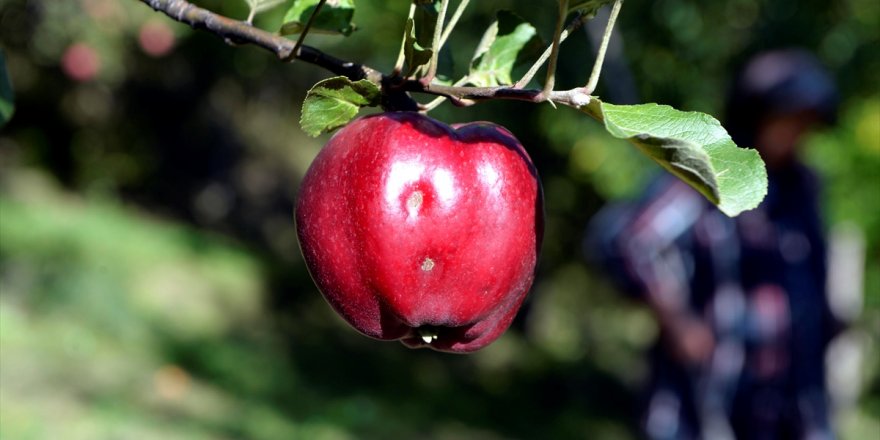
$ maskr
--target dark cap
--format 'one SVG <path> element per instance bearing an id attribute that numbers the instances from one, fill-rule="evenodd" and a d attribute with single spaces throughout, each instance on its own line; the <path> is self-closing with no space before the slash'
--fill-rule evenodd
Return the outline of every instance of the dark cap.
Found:
<path id="1" fill-rule="evenodd" d="M 822 122 L 833 123 L 836 119 L 839 99 L 836 85 L 830 74 L 813 54 L 807 51 L 799 49 L 786 49 L 761 53 L 750 59 L 738 73 L 730 90 L 726 114 L 728 129 L 736 142 L 742 146 L 750 146 L 761 121 L 770 115 L 789 114 L 808 111 L 814 113 Z"/>

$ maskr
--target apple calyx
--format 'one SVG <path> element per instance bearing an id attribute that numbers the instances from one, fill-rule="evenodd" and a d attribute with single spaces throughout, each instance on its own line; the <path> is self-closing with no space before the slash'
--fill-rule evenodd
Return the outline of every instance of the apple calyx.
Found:
<path id="1" fill-rule="evenodd" d="M 430 344 L 434 341 L 438 339 L 439 336 L 436 330 L 430 327 L 418 327 L 417 331 L 420 337 L 425 344 Z"/>

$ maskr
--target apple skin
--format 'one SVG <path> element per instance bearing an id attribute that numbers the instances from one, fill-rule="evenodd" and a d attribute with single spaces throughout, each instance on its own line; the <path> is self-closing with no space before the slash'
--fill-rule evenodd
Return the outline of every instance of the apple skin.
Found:
<path id="1" fill-rule="evenodd" d="M 510 324 L 532 285 L 543 232 L 543 195 L 537 171 L 525 150 L 509 131 L 493 123 L 479 122 L 452 127 L 413 112 L 393 112 L 358 118 L 336 133 L 313 161 L 301 185 L 295 212 L 300 247 L 313 279 L 332 308 L 353 327 L 367 336 L 383 340 L 399 340 L 409 348 L 427 347 L 440 351 L 463 353 L 478 350 L 500 337 Z"/>

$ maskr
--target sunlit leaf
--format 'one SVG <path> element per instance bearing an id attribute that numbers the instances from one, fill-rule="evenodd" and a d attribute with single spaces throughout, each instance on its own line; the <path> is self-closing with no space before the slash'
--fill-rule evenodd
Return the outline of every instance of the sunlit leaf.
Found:
<path id="1" fill-rule="evenodd" d="M 513 84 L 512 73 L 514 68 L 530 57 L 540 52 L 542 45 L 534 27 L 518 16 L 508 11 L 500 11 L 496 19 L 485 32 L 479 44 L 472 60 L 470 72 L 468 77 L 471 84 L 483 87 Z"/>
<path id="2" fill-rule="evenodd" d="M 379 105 L 381 91 L 377 85 L 367 80 L 352 81 L 345 77 L 340 76 L 323 80 L 319 82 L 309 90 L 303 104 L 301 119 L 301 127 L 307 134 L 314 137 L 344 125 L 356 116 L 361 107 Z"/>
<path id="3" fill-rule="evenodd" d="M 354 0 L 332 0 L 326 2 L 321 8 L 312 25 L 310 32 L 343 34 L 347 36 L 357 28 L 352 22 L 355 9 Z M 320 2 L 319 0 L 295 0 L 288 10 L 284 17 L 280 33 L 284 35 L 297 34 L 302 31 Z"/>
<path id="4" fill-rule="evenodd" d="M 682 112 L 671 107 L 654 104 L 628 105 L 616 105 L 604 103 L 595 98 L 581 109 L 604 123 L 606 130 L 615 137 L 628 140 L 663 167 L 689 184 L 718 206 L 721 211 L 730 216 L 735 216 L 743 211 L 755 208 L 763 199 L 767 190 L 767 177 L 765 167 L 757 151 L 737 147 L 719 122 L 709 115 L 697 112 Z"/>

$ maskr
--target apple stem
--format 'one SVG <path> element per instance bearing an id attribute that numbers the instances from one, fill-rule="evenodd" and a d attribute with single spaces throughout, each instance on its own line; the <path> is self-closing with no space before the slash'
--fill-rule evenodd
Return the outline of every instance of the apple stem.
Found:
<path id="1" fill-rule="evenodd" d="M 438 335 L 436 331 L 430 328 L 422 327 L 418 328 L 418 332 L 422 340 L 427 344 L 429 344 L 438 339 Z"/>
<path id="2" fill-rule="evenodd" d="M 624 0 L 615 0 L 611 10 L 609 18 L 596 58 L 590 77 L 586 86 L 585 87 L 587 94 L 592 94 L 597 86 L 607 49 L 609 43 L 612 35 L 613 28 Z"/>

